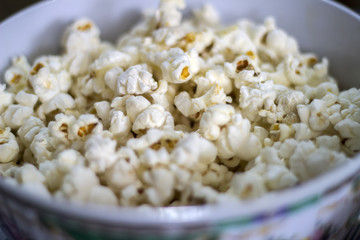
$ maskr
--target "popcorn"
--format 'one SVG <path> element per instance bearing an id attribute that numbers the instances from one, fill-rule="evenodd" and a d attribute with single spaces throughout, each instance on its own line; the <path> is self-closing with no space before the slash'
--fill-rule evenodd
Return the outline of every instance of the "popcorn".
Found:
<path id="1" fill-rule="evenodd" d="M 27 81 L 29 74 L 31 66 L 29 64 L 26 58 L 27 57 L 20 55 L 22 56 L 14 57 L 12 60 L 12 66 L 8 69 L 6 71 L 4 77 L 5 81 L 8 85 L 10 87 L 9 91 L 12 92 L 16 93 L 19 91 L 23 90 L 27 85 Z M 1 89 L 1 84 L 0 87 Z"/>
<path id="2" fill-rule="evenodd" d="M 247 199 L 259 197 L 263 195 L 267 192 L 263 179 L 259 174 L 251 172 L 245 172 L 243 173 L 236 173 L 232 179 L 230 187 L 228 191 L 228 193 L 238 196 L 243 199 Z"/>
<path id="3" fill-rule="evenodd" d="M 172 198 L 174 185 L 175 183 L 175 179 L 174 174 L 170 171 L 166 169 L 162 168 L 155 168 L 143 173 L 143 177 L 145 182 L 151 186 L 145 190 L 145 195 L 148 199 L 151 204 L 155 206 L 160 206 L 164 205 Z"/>
<path id="4" fill-rule="evenodd" d="M 65 58 L 66 65 L 69 72 L 72 76 L 79 76 L 85 73 L 88 69 L 91 63 L 97 54 L 98 48 L 100 44 L 100 37 L 99 39 L 100 32 L 96 25 L 91 20 L 83 18 L 76 21 L 66 29 L 62 39 L 62 43 L 66 53 Z"/>
<path id="5" fill-rule="evenodd" d="M 58 154 L 56 158 L 56 162 L 57 168 L 61 171 L 65 173 L 69 173 L 73 167 L 78 166 L 85 166 L 85 159 L 78 151 L 71 149 L 65 149 Z"/>
<path id="6" fill-rule="evenodd" d="M 261 148 L 261 144 L 258 138 L 254 134 L 250 132 L 250 122 L 246 119 L 241 116 L 242 115 L 238 113 L 233 116 L 230 124 L 229 124 L 222 130 L 220 135 L 216 142 L 216 145 L 218 149 L 218 156 L 222 159 L 227 159 L 231 158 L 235 156 L 241 159 L 248 161 L 252 159 L 257 156 Z"/>
<path id="7" fill-rule="evenodd" d="M 110 168 L 105 173 L 105 178 L 107 183 L 110 187 L 116 191 L 118 191 L 133 183 L 137 180 L 136 169 L 125 159 L 120 159 Z"/>
<path id="8" fill-rule="evenodd" d="M 191 168 L 195 166 L 198 162 L 208 164 L 213 162 L 216 158 L 217 150 L 214 144 L 202 138 L 196 133 L 191 133 L 186 136 L 182 139 L 179 142 L 174 149 L 171 154 L 171 160 L 182 166 L 187 168 Z"/>
<path id="9" fill-rule="evenodd" d="M 184 116 L 188 117 L 195 114 L 201 112 L 199 111 L 205 110 L 209 107 L 216 104 L 223 104 L 230 100 L 227 98 L 222 86 L 219 84 L 214 84 L 210 89 L 210 90 L 200 97 L 191 99 L 190 95 L 186 92 L 182 92 L 175 97 L 174 102 L 174 103 L 177 108 Z"/>
<path id="10" fill-rule="evenodd" d="M 33 116 L 30 116 L 23 124 L 19 129 L 18 128 L 17 134 L 20 139 L 22 143 L 25 147 L 29 147 L 32 142 L 34 138 L 40 131 L 43 127 L 45 127 L 43 122 L 40 119 Z"/>
<path id="11" fill-rule="evenodd" d="M 45 56 L 37 59 L 34 64 L 30 72 L 29 77 L 30 82 L 33 89 L 36 94 L 43 103 L 49 100 L 61 92 L 65 92 L 69 90 L 72 81 L 69 73 L 65 70 L 62 62 L 60 57 L 54 56 Z"/>
<path id="12" fill-rule="evenodd" d="M 233 114 L 234 116 L 235 112 L 235 111 L 233 107 L 229 105 L 223 104 L 220 104 L 212 106 L 206 110 L 202 116 L 200 121 L 199 130 L 203 135 L 205 138 L 211 141 L 217 140 L 219 138 L 221 130 L 221 127 L 225 126 L 230 121 Z"/>
<path id="13" fill-rule="evenodd" d="M 75 123 L 76 121 L 75 117 L 71 116 L 67 116 L 63 114 L 58 114 L 54 117 L 56 121 L 51 121 L 48 126 L 51 136 L 52 136 L 59 141 L 64 142 L 62 143 L 68 144 L 70 143 L 70 139 L 74 139 L 76 137 L 71 135 L 72 133 L 70 130 Z"/>
<path id="14" fill-rule="evenodd" d="M 150 91 L 154 90 L 157 88 L 157 84 L 153 78 L 151 73 L 147 71 L 147 66 L 145 65 L 136 65 L 129 68 L 123 73 L 119 76 L 117 83 L 117 90 L 118 94 L 124 95 L 131 94 L 137 94 L 135 95 L 143 94 Z"/>
<path id="15" fill-rule="evenodd" d="M 30 65 L 24 56 L 15 57 L 4 75 L 5 85 L 0 83 L 0 175 L 11 185 L 45 198 L 114 206 L 177 206 L 212 203 L 223 203 L 260 197 L 268 192 L 292 187 L 348 162 L 360 149 L 360 90 L 355 88 L 341 91 L 333 78 L 329 76 L 327 58 L 319 59 L 312 53 L 301 53 L 295 39 L 276 26 L 274 18 L 267 18 L 261 25 L 243 19 L 230 26 L 221 26 L 217 12 L 209 4 L 193 12 L 193 18 L 183 21 L 181 11 L 185 6 L 184 0 L 161 0 L 158 10 L 143 12 L 144 19 L 118 39 L 116 46 L 100 39 L 100 31 L 93 21 L 83 18 L 72 23 L 65 31 L 62 42 L 63 52 L 59 55 L 40 56 Z"/>
<path id="16" fill-rule="evenodd" d="M 235 59 L 233 63 L 225 63 L 224 66 L 226 74 L 231 78 L 234 78 L 234 81 L 236 88 L 240 88 L 243 84 L 247 82 L 252 83 L 258 83 L 262 82 L 266 80 L 266 75 L 264 72 L 260 72 L 259 69 L 254 61 L 249 57 L 245 55 L 241 55 Z"/>
<path id="17" fill-rule="evenodd" d="M 102 131 L 102 125 L 99 121 L 94 115 L 90 114 L 82 114 L 71 127 L 70 132 L 70 136 L 75 139 L 82 139 L 89 135 L 98 133 Z"/>
<path id="18" fill-rule="evenodd" d="M 112 140 L 108 138 L 104 138 L 98 135 L 93 135 L 86 141 L 85 148 L 85 157 L 87 160 L 90 168 L 95 172 L 103 172 L 114 164 L 117 158 L 115 151 L 116 145 L 116 141 Z"/>
<path id="19" fill-rule="evenodd" d="M 75 108 L 75 102 L 73 98 L 68 94 L 64 93 L 60 93 L 48 101 L 42 104 L 37 110 L 39 115 L 43 118 L 48 114 L 54 111 L 67 112 L 65 111 L 71 109 Z"/>
<path id="20" fill-rule="evenodd" d="M 111 118 L 109 131 L 115 135 L 116 136 L 127 136 L 129 133 L 132 127 L 131 122 L 129 117 L 124 115 L 125 114 L 121 111 L 113 111 L 111 114 Z"/>
<path id="21" fill-rule="evenodd" d="M 33 109 L 29 107 L 20 105 L 17 105 L 13 104 L 12 106 L 11 104 L 3 114 L 3 120 L 6 125 L 14 129 L 16 129 L 20 127 L 26 120 L 28 118 L 33 115 Z"/>
<path id="22" fill-rule="evenodd" d="M 135 120 L 133 124 L 132 129 L 135 133 L 138 133 L 145 130 L 150 128 L 154 128 L 173 129 L 174 127 L 174 121 L 172 115 L 164 109 L 161 105 L 154 104 L 152 105 L 151 105 L 138 115 Z"/>
<path id="23" fill-rule="evenodd" d="M 178 26 L 180 23 L 182 15 L 178 10 L 182 9 L 186 6 L 183 0 L 161 0 L 160 3 L 157 14 L 159 19 L 159 23 L 160 27 L 171 27 Z"/>
<path id="24" fill-rule="evenodd" d="M 91 190 L 89 198 L 89 202 L 92 203 L 104 205 L 109 205 L 109 206 L 113 205 L 117 205 L 117 198 L 115 194 L 107 187 L 106 187 L 98 185 L 96 186 L 94 186 Z"/>
<path id="25" fill-rule="evenodd" d="M 345 138 L 345 146 L 346 146 L 353 151 L 359 151 L 360 147 L 360 123 L 354 121 L 350 119 L 344 119 L 337 123 L 334 127 L 335 129 L 344 140 Z"/>
<path id="26" fill-rule="evenodd" d="M 16 160 L 17 157 L 20 149 L 15 136 L 14 134 L 10 132 L 10 128 L 6 128 L 5 130 L 0 128 L 0 163 L 2 164 L 10 162 Z"/>
<path id="27" fill-rule="evenodd" d="M 131 96 L 126 100 L 125 105 L 127 115 L 131 121 L 132 122 L 134 122 L 139 114 L 149 107 L 151 104 L 147 99 L 142 96 Z"/>
<path id="28" fill-rule="evenodd" d="M 0 114 L 4 112 L 8 106 L 12 105 L 14 101 L 14 96 L 13 94 L 6 91 L 5 92 L 6 85 L 2 84 L 0 84 L 0 100 L 1 98 L 0 105 Z"/>
<path id="29" fill-rule="evenodd" d="M 183 83 L 190 80 L 192 78 L 193 74 L 191 67 L 190 59 L 189 59 L 188 55 L 184 53 L 181 49 L 173 48 L 168 52 L 168 56 L 165 61 L 161 63 L 161 69 L 163 77 L 162 78 L 167 81 L 173 83 Z"/>
<path id="30" fill-rule="evenodd" d="M 40 130 L 34 137 L 34 138 L 30 145 L 30 149 L 35 158 L 37 163 L 40 163 L 51 159 L 53 153 L 57 147 L 60 149 L 60 145 L 58 147 L 54 139 L 50 137 L 50 133 L 48 128 L 44 127 L 40 129 Z"/>
<path id="31" fill-rule="evenodd" d="M 69 174 L 65 176 L 59 190 L 63 196 L 68 198 L 73 201 L 80 202 L 89 202 L 91 194 L 93 188 L 99 185 L 99 181 L 96 175 L 91 169 L 84 167 L 76 166 L 78 167 L 73 168 Z"/>
<path id="32" fill-rule="evenodd" d="M 319 131 L 324 130 L 329 126 L 330 122 L 328 118 L 328 115 L 326 111 L 326 103 L 322 100 L 314 99 L 310 104 L 309 106 L 310 110 L 309 124 L 312 129 L 316 131 Z"/>
<path id="33" fill-rule="evenodd" d="M 20 91 L 19 91 L 15 97 L 15 99 L 20 105 L 27 106 L 31 108 L 35 108 L 34 107 L 38 100 L 38 96 L 33 94 L 26 93 L 26 92 L 22 90 Z"/>

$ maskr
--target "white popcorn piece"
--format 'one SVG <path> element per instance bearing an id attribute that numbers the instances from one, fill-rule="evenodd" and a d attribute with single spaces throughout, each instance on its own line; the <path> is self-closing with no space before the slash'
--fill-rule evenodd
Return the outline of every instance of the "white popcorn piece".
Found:
<path id="1" fill-rule="evenodd" d="M 44 123 L 38 118 L 34 117 L 35 116 L 30 116 L 17 131 L 17 135 L 18 135 L 22 143 L 25 147 L 29 147 L 33 140 L 36 134 L 37 135 L 43 127 L 45 127 Z"/>
<path id="2" fill-rule="evenodd" d="M 360 123 L 359 123 L 347 118 L 338 122 L 334 127 L 335 129 L 344 140 L 345 138 L 345 146 L 346 146 L 353 151 L 359 151 L 360 149 Z"/>
<path id="3" fill-rule="evenodd" d="M 227 159 L 231 158 L 235 156 L 243 160 L 249 161 L 256 157 L 260 151 L 261 147 L 261 143 L 255 134 L 251 133 L 250 130 L 251 126 L 249 121 L 241 116 L 238 112 L 237 114 L 233 115 L 231 123 L 227 125 L 221 132 L 220 136 L 216 142 L 216 145 L 218 149 L 218 156 L 223 159 Z"/>
<path id="4" fill-rule="evenodd" d="M 340 139 L 337 135 L 331 136 L 323 135 L 325 136 L 318 136 L 316 139 L 316 146 L 319 148 L 326 148 L 330 150 L 337 151 L 341 150 L 340 149 Z"/>
<path id="5" fill-rule="evenodd" d="M 230 172 L 226 166 L 217 164 L 218 163 L 210 163 L 209 168 L 202 178 L 202 183 L 207 186 L 210 186 L 221 191 L 222 192 L 228 189 L 228 184 L 232 178 L 233 177 L 233 173 L 231 171 Z"/>
<path id="6" fill-rule="evenodd" d="M 182 9 L 186 6 L 184 0 L 161 0 L 156 15 L 157 15 L 159 19 L 158 20 L 160 27 L 172 27 L 177 26 L 180 24 L 182 16 L 181 12 L 178 11 Z"/>
<path id="7" fill-rule="evenodd" d="M 104 126 L 105 127 L 107 127 L 109 125 L 110 121 L 109 117 L 111 106 L 110 108 L 110 103 L 107 101 L 99 101 L 101 102 L 96 102 L 94 105 L 94 107 L 99 118 L 101 119 Z"/>
<path id="8" fill-rule="evenodd" d="M 316 132 L 312 131 L 310 127 L 305 123 L 294 123 L 296 124 L 292 124 L 291 128 L 295 131 L 295 139 L 298 141 L 309 140 L 318 135 Z"/>
<path id="9" fill-rule="evenodd" d="M 193 12 L 196 22 L 199 24 L 207 26 L 215 26 L 219 24 L 219 17 L 218 13 L 211 4 L 204 4 L 204 6 L 199 9 L 195 9 Z"/>
<path id="10" fill-rule="evenodd" d="M 249 56 L 245 55 L 242 55 L 238 57 L 231 63 L 225 62 L 224 67 L 226 73 L 229 77 L 234 79 L 235 87 L 239 88 L 246 83 L 260 83 L 265 81 L 267 77 L 265 72 L 261 72 L 255 62 Z"/>
<path id="11" fill-rule="evenodd" d="M 101 123 L 98 118 L 91 114 L 82 114 L 71 127 L 69 137 L 77 139 L 82 139 L 89 135 L 99 133 L 102 131 L 103 127 Z"/>
<path id="12" fill-rule="evenodd" d="M 235 112 L 234 108 L 230 105 L 223 104 L 219 104 L 210 107 L 205 111 L 201 118 L 199 128 L 199 132 L 207 139 L 211 141 L 214 141 L 218 139 L 220 135 L 221 129 L 221 127 L 224 127 L 231 119 Z"/>
<path id="13" fill-rule="evenodd" d="M 228 191 L 228 193 L 233 194 L 240 197 L 242 199 L 249 199 L 262 196 L 263 195 L 267 192 L 263 179 L 259 174 L 252 172 L 246 172 L 242 173 L 236 173 L 232 179 L 230 187 Z"/>
<path id="14" fill-rule="evenodd" d="M 159 166 L 167 166 L 170 162 L 170 156 L 166 148 L 164 147 L 162 147 L 158 150 L 154 150 L 150 148 L 145 150 L 143 154 L 140 157 L 140 161 L 147 167 L 151 168 Z"/>
<path id="15" fill-rule="evenodd" d="M 89 202 L 91 203 L 103 205 L 113 206 L 117 205 L 117 198 L 113 191 L 107 187 L 99 185 L 95 185 L 91 190 L 89 198 Z"/>
<path id="16" fill-rule="evenodd" d="M 73 168 L 77 166 L 85 166 L 85 158 L 77 151 L 73 149 L 65 149 L 58 154 L 56 158 L 56 164 L 59 170 L 65 173 L 69 173 L 71 170 Z"/>
<path id="17" fill-rule="evenodd" d="M 33 115 L 33 109 L 27 106 L 17 105 L 13 104 L 15 105 L 10 105 L 7 109 L 3 114 L 3 120 L 5 124 L 13 129 L 16 129 L 23 125 L 26 120 L 27 119 L 31 116 Z"/>
<path id="18" fill-rule="evenodd" d="M 274 28 L 266 33 L 263 37 L 262 42 L 264 46 L 259 46 L 259 49 L 265 53 L 270 59 L 275 60 L 275 61 L 285 57 L 286 55 L 290 54 L 294 54 L 298 53 L 298 45 L 295 39 L 280 29 Z"/>
<path id="19" fill-rule="evenodd" d="M 45 179 L 44 175 L 33 165 L 27 163 L 22 166 L 16 169 L 14 173 L 16 175 L 14 176 L 18 182 L 19 183 L 35 182 L 36 183 L 44 183 Z"/>
<path id="20" fill-rule="evenodd" d="M 10 128 L 6 128 L 5 130 L 0 128 L 0 163 L 2 164 L 14 161 L 17 158 L 20 148 L 16 139 L 15 134 L 11 133 Z"/>
<path id="21" fill-rule="evenodd" d="M 113 89 L 115 91 L 117 89 L 118 79 L 124 72 L 124 70 L 122 68 L 118 67 L 114 67 L 112 68 L 106 72 L 104 77 L 105 81 L 106 84 L 108 88 Z"/>
<path id="22" fill-rule="evenodd" d="M 44 127 L 40 129 L 40 130 L 34 137 L 34 138 L 30 145 L 30 149 L 33 154 L 35 158 L 37 163 L 40 163 L 51 159 L 52 155 L 56 148 L 57 148 L 61 149 L 59 145 L 56 142 L 50 135 L 49 129 L 45 127 Z"/>
<path id="23" fill-rule="evenodd" d="M 99 40 L 100 31 L 93 21 L 89 19 L 83 18 L 74 22 L 65 30 L 63 38 L 63 44 L 65 48 L 66 53 L 69 54 L 73 53 L 86 52 L 95 48 L 99 45 L 100 41 Z"/>
<path id="24" fill-rule="evenodd" d="M 59 171 L 56 162 L 52 161 L 44 161 L 39 164 L 39 171 L 44 175 L 45 179 L 44 183 L 51 192 L 58 190 L 62 182 L 63 178 L 63 172 Z"/>
<path id="25" fill-rule="evenodd" d="M 243 86 L 240 87 L 240 93 L 239 104 L 241 111 L 242 115 L 252 121 L 256 120 L 261 109 L 271 110 L 271 106 L 275 106 L 275 101 L 277 94 L 275 90 L 275 86 L 272 81 L 267 81 L 267 82 L 253 85 L 253 87 Z"/>
<path id="26" fill-rule="evenodd" d="M 167 81 L 173 83 L 183 83 L 188 81 L 192 78 L 193 74 L 191 67 L 191 63 L 189 58 L 187 54 L 184 53 L 181 49 L 173 48 L 169 50 L 167 59 L 161 63 L 162 78 Z"/>
<path id="27" fill-rule="evenodd" d="M 194 203 L 190 202 L 189 204 L 194 204 L 206 202 L 209 203 L 213 203 L 217 202 L 220 194 L 215 190 L 212 188 L 208 186 L 203 186 L 201 183 L 197 182 L 193 182 L 195 183 L 191 183 L 191 196 L 193 199 Z"/>
<path id="28" fill-rule="evenodd" d="M 73 98 L 68 94 L 64 93 L 60 93 L 48 101 L 44 103 L 39 107 L 37 111 L 40 117 L 48 114 L 54 111 L 58 110 L 61 112 L 66 112 L 66 110 L 69 110 L 75 108 L 75 102 Z"/>
<path id="29" fill-rule="evenodd" d="M 182 139 L 179 142 L 174 149 L 171 154 L 171 161 L 176 163 L 187 168 L 191 168 L 199 163 L 203 163 L 207 164 L 212 163 L 215 159 L 217 154 L 217 150 L 214 144 L 207 140 L 202 138 L 196 133 L 192 133 L 187 135 Z"/>
<path id="30" fill-rule="evenodd" d="M 109 138 L 105 138 L 99 135 L 93 135 L 86 141 L 85 148 L 85 158 L 87 159 L 89 166 L 93 171 L 97 173 L 99 172 L 103 172 L 114 164 L 117 158 L 116 153 L 115 155 L 117 142 Z"/>
<path id="31" fill-rule="evenodd" d="M 39 98 L 41 102 L 45 102 L 49 100 L 59 93 L 68 91 L 71 86 L 72 81 L 70 75 L 64 68 L 61 58 L 56 56 L 45 56 L 37 59 L 34 64 L 30 72 L 29 79 L 32 87 L 34 91 Z"/>
<path id="32" fill-rule="evenodd" d="M 151 105 L 143 111 L 138 115 L 137 116 L 133 124 L 132 129 L 135 133 L 139 133 L 147 129 L 154 128 L 173 129 L 174 127 L 174 120 L 171 114 L 167 111 L 160 105 L 156 104 L 152 104 L 154 105 Z"/>
<path id="33" fill-rule="evenodd" d="M 21 55 L 20 56 L 14 57 L 12 60 L 12 66 L 8 69 L 6 71 L 4 76 L 5 82 L 11 87 L 7 90 L 15 93 L 17 92 L 25 88 L 26 89 L 28 76 L 31 68 L 25 56 Z"/>
<path id="34" fill-rule="evenodd" d="M 224 92 L 223 87 L 219 84 L 214 84 L 205 94 L 200 97 L 196 98 L 191 98 L 187 92 L 182 92 L 175 97 L 174 103 L 177 108 L 184 116 L 188 117 L 195 114 L 200 112 L 201 110 L 205 110 L 209 107 L 216 104 L 225 104 L 229 99 Z"/>
<path id="35" fill-rule="evenodd" d="M 132 126 L 131 122 L 129 117 L 124 115 L 125 114 L 121 111 L 112 111 L 111 114 L 110 126 L 109 131 L 116 136 L 121 136 L 119 137 L 127 136 L 131 130 Z"/>
<path id="36" fill-rule="evenodd" d="M 175 182 L 175 178 L 173 173 L 169 170 L 164 168 L 155 168 L 150 170 L 143 173 L 143 178 L 146 183 L 150 186 L 145 190 L 145 194 L 151 204 L 155 206 L 160 206 L 164 205 L 169 202 L 173 195 Z"/>
<path id="37" fill-rule="evenodd" d="M 150 94 L 153 100 L 153 103 L 162 105 L 165 108 L 163 109 L 169 110 L 169 108 L 170 104 L 166 94 L 168 91 L 168 85 L 167 81 L 163 80 L 161 80 L 160 79 L 158 88 L 152 93 Z"/>
<path id="38" fill-rule="evenodd" d="M 231 79 L 227 77 L 227 76 L 223 68 L 219 66 L 218 66 L 211 69 L 206 72 L 206 78 L 210 80 L 210 82 L 217 82 L 222 85 L 223 89 L 224 87 L 224 92 L 227 94 L 231 93 L 233 89 L 233 84 Z"/>
<path id="39" fill-rule="evenodd" d="M 142 203 L 144 203 L 144 188 L 143 184 L 139 181 L 136 181 L 136 182 L 129 185 L 122 189 L 120 193 L 121 197 L 120 200 L 120 204 L 124 206 L 137 206 Z"/>
<path id="40" fill-rule="evenodd" d="M 71 129 L 74 124 L 75 124 L 76 120 L 77 119 L 73 116 L 68 116 L 64 114 L 60 113 L 62 114 L 57 114 L 55 117 L 55 121 L 53 121 L 49 122 L 48 127 L 49 130 L 51 135 L 52 136 L 59 141 L 65 144 L 69 144 L 70 143 L 70 139 L 74 139 L 76 137 L 71 135 L 72 134 Z"/>
<path id="41" fill-rule="evenodd" d="M 31 108 L 34 108 L 35 105 L 38 100 L 38 96 L 33 94 L 27 93 L 25 91 L 21 90 L 22 91 L 19 91 L 15 97 L 15 99 L 20 105 L 27 106 Z"/>
<path id="42" fill-rule="evenodd" d="M 90 66 L 90 70 L 94 76 L 97 81 L 95 81 L 95 86 L 98 87 L 104 88 L 104 78 L 107 71 L 115 67 L 126 68 L 130 65 L 131 57 L 127 54 L 120 51 L 114 50 L 108 50 L 110 51 L 106 51 L 99 56 Z"/>
<path id="43" fill-rule="evenodd" d="M 117 82 L 117 90 L 118 94 L 122 95 L 135 94 L 137 95 L 142 94 L 155 90 L 157 87 L 157 82 L 153 79 L 152 74 L 148 71 L 148 67 L 145 65 L 135 65 L 130 67 L 123 73 L 118 77 Z"/>
<path id="44" fill-rule="evenodd" d="M 65 197 L 73 201 L 80 202 L 89 202 L 92 190 L 94 187 L 99 185 L 99 181 L 96 175 L 91 169 L 84 167 L 77 166 L 77 167 L 71 169 L 71 172 L 65 176 L 61 186 L 59 190 Z"/>
<path id="45" fill-rule="evenodd" d="M 65 60 L 69 73 L 73 76 L 79 76 L 85 73 L 88 69 L 93 59 L 97 55 L 100 44 L 100 32 L 97 26 L 90 19 L 83 18 L 76 21 L 67 28 L 64 33 L 62 41 L 62 44 L 65 50 Z"/>
<path id="46" fill-rule="evenodd" d="M 119 159 L 121 160 L 117 160 L 115 164 L 105 172 L 105 178 L 108 185 L 116 192 L 135 182 L 137 180 L 136 169 L 125 159 Z"/>
<path id="47" fill-rule="evenodd" d="M 139 114 L 149 107 L 151 104 L 145 97 L 141 96 L 132 96 L 127 99 L 126 100 L 125 104 L 126 112 L 127 116 L 130 118 L 131 122 L 134 122 Z"/>
<path id="48" fill-rule="evenodd" d="M 6 91 L 5 92 L 6 85 L 4 84 L 0 84 L 0 100 L 1 98 L 0 105 L 0 114 L 4 112 L 8 106 L 12 105 L 14 101 L 14 94 L 10 93 Z"/>
<path id="49" fill-rule="evenodd" d="M 310 103 L 309 108 L 310 110 L 309 125 L 312 129 L 316 131 L 320 131 L 324 130 L 329 126 L 330 122 L 328 118 L 326 102 L 322 100 L 315 99 Z"/>
<path id="50" fill-rule="evenodd" d="M 149 129 L 144 135 L 139 138 L 135 138 L 131 139 L 128 140 L 126 146 L 140 153 L 142 153 L 148 148 L 159 149 L 163 146 L 164 147 L 170 151 L 172 151 L 179 140 L 183 137 L 184 133 L 177 131 L 176 131 L 157 129 L 153 128 L 155 129 Z"/>

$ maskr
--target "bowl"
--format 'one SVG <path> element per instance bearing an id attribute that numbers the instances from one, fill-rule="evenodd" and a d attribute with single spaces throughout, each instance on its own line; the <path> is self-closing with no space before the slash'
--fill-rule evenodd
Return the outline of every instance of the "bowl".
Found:
<path id="1" fill-rule="evenodd" d="M 19 239 L 211 239 L 319 239 L 331 236 L 335 239 L 344 239 L 347 230 L 358 220 L 360 205 L 360 156 L 358 155 L 349 163 L 293 188 L 270 193 L 257 200 L 197 206 L 144 208 L 104 207 L 85 204 L 80 205 L 63 202 L 51 201 L 20 191 L 8 184 L 0 176 L 0 225 L 10 238 Z M 190 12 L 190 8 L 199 7 L 206 2 L 210 2 L 219 11 L 224 23 L 229 23 L 241 18 L 247 18 L 259 22 L 269 15 L 274 16 L 279 26 L 295 37 L 298 41 L 302 50 L 314 52 L 329 59 L 331 74 L 338 79 L 341 88 L 360 87 L 360 68 L 358 67 L 360 47 L 360 17 L 350 10 L 332 1 L 316 1 L 310 0 L 296 1 L 278 0 L 268 1 L 264 0 L 244 1 L 231 0 L 215 1 L 188 0 L 186 13 Z M 38 3 L 16 14 L 0 24 L 0 70 L 2 82 L 4 70 L 9 66 L 11 57 L 18 54 L 25 54 L 31 62 L 37 56 L 44 54 L 54 54 L 59 52 L 61 36 L 66 26 L 77 18 L 85 16 L 93 20 L 99 27 L 102 33 L 102 39 L 114 42 L 119 34 L 127 30 L 140 18 L 142 9 L 157 7 L 158 1 L 133 0 L 129 1 L 107 0 L 52 0 Z"/>

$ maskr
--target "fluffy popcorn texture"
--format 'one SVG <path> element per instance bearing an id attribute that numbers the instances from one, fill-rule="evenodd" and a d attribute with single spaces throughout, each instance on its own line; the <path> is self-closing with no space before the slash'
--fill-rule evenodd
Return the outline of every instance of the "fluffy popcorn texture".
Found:
<path id="1" fill-rule="evenodd" d="M 360 151 L 360 90 L 355 87 L 341 92 L 336 82 L 328 73 L 329 62 L 326 58 L 319 59 L 314 53 L 301 53 L 295 39 L 277 26 L 274 19 L 268 18 L 259 24 L 245 19 L 228 26 L 223 26 L 215 9 L 209 5 L 193 10 L 193 16 L 183 22 L 181 10 L 185 8 L 185 0 L 161 0 L 157 10 L 145 12 L 142 20 L 127 32 L 121 35 L 115 45 L 100 39 L 100 31 L 95 22 L 86 18 L 76 20 L 66 28 L 62 40 L 63 52 L 59 55 L 38 56 L 31 64 L 23 55 L 14 57 L 4 75 L 5 84 L 0 84 L 0 175 L 12 186 L 45 198 L 114 206 L 175 206 L 214 203 L 257 198 L 269 192 L 294 187 L 348 162 Z"/>
<path id="2" fill-rule="evenodd" d="M 120 95 L 135 94 L 137 95 L 146 93 L 147 92 L 154 90 L 157 88 L 157 84 L 152 77 L 151 73 L 147 71 L 147 69 L 146 65 L 134 65 L 136 66 L 132 66 L 119 76 L 117 83 L 117 91 Z"/>
<path id="3" fill-rule="evenodd" d="M 115 162 L 117 157 L 115 153 L 116 141 L 106 138 L 104 138 L 98 135 L 94 135 L 86 141 L 85 148 L 85 156 L 88 162 L 91 169 L 95 172 L 103 172 Z"/>
<path id="4" fill-rule="evenodd" d="M 0 162 L 1 164 L 10 162 L 16 159 L 18 155 L 20 149 L 14 134 L 10 132 L 10 128 L 7 128 L 4 130 L 0 128 Z"/>

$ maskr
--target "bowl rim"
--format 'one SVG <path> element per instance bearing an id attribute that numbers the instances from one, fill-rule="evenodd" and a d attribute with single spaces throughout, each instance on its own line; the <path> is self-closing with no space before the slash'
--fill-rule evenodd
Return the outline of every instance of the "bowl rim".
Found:
<path id="1" fill-rule="evenodd" d="M 265 212 L 272 213 L 286 206 L 291 206 L 300 202 L 316 203 L 325 195 L 329 192 L 342 186 L 352 180 L 355 176 L 360 174 L 360 154 L 357 154 L 350 162 L 329 171 L 311 180 L 294 187 L 275 192 L 270 192 L 261 198 L 249 201 L 242 201 L 194 206 L 166 207 L 119 207 L 99 206 L 86 203 L 79 204 L 66 201 L 54 201 L 29 194 L 5 182 L 3 177 L 0 174 L 0 193 L 6 198 L 15 200 L 25 206 L 44 212 L 67 218 L 105 225 L 139 226 L 160 227 L 168 228 L 180 225 L 182 226 L 207 225 L 224 221 L 235 220 L 244 217 L 252 216 Z M 48 0 L 35 3 L 0 22 L 0 28 L 25 15 L 61 0 Z M 360 22 L 360 15 L 342 4 L 331 0 L 322 0 L 320 1 L 340 10 Z M 271 206 L 268 205 L 269 201 L 273 203 Z"/>

